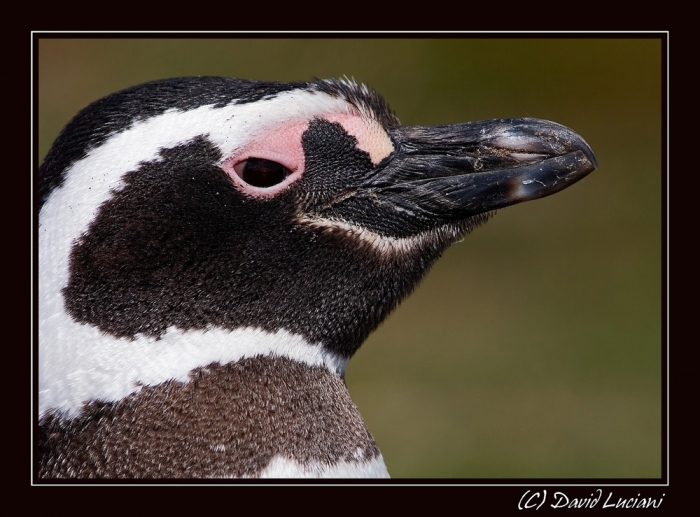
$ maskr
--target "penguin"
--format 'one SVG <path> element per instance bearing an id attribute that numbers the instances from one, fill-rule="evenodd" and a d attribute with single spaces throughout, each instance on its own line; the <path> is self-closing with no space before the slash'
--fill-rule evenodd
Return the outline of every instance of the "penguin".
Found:
<path id="1" fill-rule="evenodd" d="M 184 478 L 388 478 L 382 455 L 343 383 L 347 363 L 370 333 L 415 287 L 446 248 L 485 222 L 499 208 L 550 195 L 574 184 L 598 167 L 595 155 L 580 135 L 557 123 L 531 118 L 491 120 L 429 127 L 402 126 L 383 98 L 373 89 L 345 78 L 285 83 L 214 77 L 164 79 L 135 86 L 100 99 L 79 112 L 61 132 L 38 170 L 38 406 L 36 410 L 35 479 Z"/>

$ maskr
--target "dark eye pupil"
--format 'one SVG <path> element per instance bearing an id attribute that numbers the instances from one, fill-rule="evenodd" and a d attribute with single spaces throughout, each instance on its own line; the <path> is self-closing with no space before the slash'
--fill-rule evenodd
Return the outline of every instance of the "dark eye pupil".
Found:
<path id="1" fill-rule="evenodd" d="M 237 165 L 236 170 L 241 178 L 247 183 L 253 186 L 263 188 L 272 186 L 284 181 L 290 172 L 287 168 L 280 164 L 269 160 L 253 158 L 250 158 L 242 163 L 242 171 Z"/>

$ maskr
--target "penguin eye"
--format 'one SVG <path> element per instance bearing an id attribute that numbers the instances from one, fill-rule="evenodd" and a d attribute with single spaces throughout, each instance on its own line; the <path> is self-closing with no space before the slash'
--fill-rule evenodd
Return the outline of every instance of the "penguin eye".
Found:
<path id="1" fill-rule="evenodd" d="M 250 158 L 235 165 L 234 169 L 239 177 L 248 184 L 255 187 L 265 188 L 273 186 L 282 182 L 291 174 L 291 171 L 279 163 L 264 159 L 254 158 Z"/>

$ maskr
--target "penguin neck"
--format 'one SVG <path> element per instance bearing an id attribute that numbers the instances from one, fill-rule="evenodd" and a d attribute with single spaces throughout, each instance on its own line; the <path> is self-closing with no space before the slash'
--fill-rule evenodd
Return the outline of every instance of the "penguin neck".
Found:
<path id="1" fill-rule="evenodd" d="M 187 331 L 171 328 L 159 338 L 137 335 L 134 339 L 110 337 L 93 326 L 74 323 L 65 312 L 61 312 L 41 322 L 41 326 L 54 328 L 40 329 L 40 334 L 57 336 L 50 342 L 40 341 L 39 415 L 41 419 L 50 412 L 71 419 L 79 415 L 84 405 L 90 401 L 115 402 L 140 391 L 144 386 L 155 386 L 170 380 L 185 383 L 192 381 L 192 371 L 215 363 L 223 365 L 254 357 L 282 357 L 309 366 L 323 368 L 336 377 L 342 378 L 349 359 L 328 350 L 319 344 L 311 344 L 301 336 L 282 330 L 273 333 L 254 328 L 193 330 Z"/>

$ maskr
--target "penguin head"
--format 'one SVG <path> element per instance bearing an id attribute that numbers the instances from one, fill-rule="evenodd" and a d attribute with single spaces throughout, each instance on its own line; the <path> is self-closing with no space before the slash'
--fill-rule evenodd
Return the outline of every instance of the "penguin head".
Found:
<path id="1" fill-rule="evenodd" d="M 41 341 L 69 340 L 74 328 L 90 328 L 101 336 L 122 342 L 162 340 L 173 330 L 213 336 L 243 328 L 273 333 L 287 332 L 340 357 L 349 359 L 369 334 L 416 285 L 445 248 L 488 219 L 495 209 L 551 194 L 579 180 L 597 167 L 593 153 L 580 136 L 559 124 L 535 119 L 504 119 L 435 127 L 402 126 L 378 93 L 348 80 L 319 80 L 307 83 L 274 83 L 198 77 L 151 82 L 113 94 L 88 106 L 66 126 L 40 168 L 40 297 Z"/>

